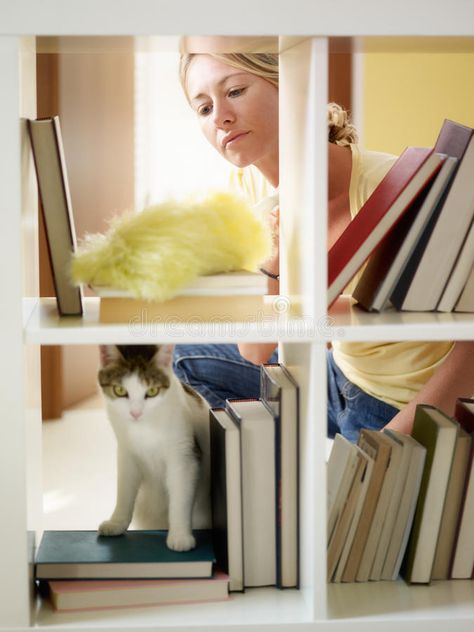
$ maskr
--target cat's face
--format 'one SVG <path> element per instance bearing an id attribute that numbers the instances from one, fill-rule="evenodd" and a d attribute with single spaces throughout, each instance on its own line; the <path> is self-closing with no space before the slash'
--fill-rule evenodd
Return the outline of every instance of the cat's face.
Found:
<path id="1" fill-rule="evenodd" d="M 134 423 L 141 422 L 152 416 L 163 401 L 170 386 L 171 373 L 172 347 L 168 346 L 140 345 L 129 345 L 127 346 L 111 346 L 101 347 L 101 354 L 102 366 L 98 374 L 98 380 L 109 406 L 119 418 L 126 422 Z"/>

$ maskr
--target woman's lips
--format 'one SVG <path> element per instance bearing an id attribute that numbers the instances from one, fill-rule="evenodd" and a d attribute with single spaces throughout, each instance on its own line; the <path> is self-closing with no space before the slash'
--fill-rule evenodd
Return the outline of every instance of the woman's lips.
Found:
<path id="1" fill-rule="evenodd" d="M 231 137 L 227 140 L 224 141 L 224 148 L 226 149 L 231 146 L 235 144 L 249 133 L 247 132 L 241 132 Z"/>

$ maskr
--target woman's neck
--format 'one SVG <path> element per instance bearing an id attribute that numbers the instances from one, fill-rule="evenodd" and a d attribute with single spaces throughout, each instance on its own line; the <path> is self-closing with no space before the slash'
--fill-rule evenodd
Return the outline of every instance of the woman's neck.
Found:
<path id="1" fill-rule="evenodd" d="M 338 146 L 329 142 L 328 149 L 328 246 L 331 247 L 338 238 L 351 220 L 350 210 L 350 199 L 349 194 L 352 166 L 352 154 L 350 148 Z"/>

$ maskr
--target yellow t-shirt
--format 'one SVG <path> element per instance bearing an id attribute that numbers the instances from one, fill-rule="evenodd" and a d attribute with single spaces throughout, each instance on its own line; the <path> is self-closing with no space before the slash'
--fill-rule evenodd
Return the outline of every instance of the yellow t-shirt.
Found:
<path id="1" fill-rule="evenodd" d="M 367 393 L 397 408 L 401 408 L 409 402 L 429 379 L 453 348 L 453 342 L 356 342 L 334 341 L 333 346 L 334 359 L 341 370 L 350 381 Z M 379 152 L 366 151 L 355 145 L 351 145 L 352 157 L 352 167 L 349 196 L 351 217 L 355 216 L 375 188 L 396 160 L 396 156 Z M 248 167 L 236 171 L 232 178 L 231 186 L 245 195 L 253 205 L 266 197 L 275 193 L 275 189 L 270 186 L 256 168 Z M 349 286 L 349 292 L 357 281 L 357 277 Z"/>
<path id="2" fill-rule="evenodd" d="M 454 342 L 422 342 L 418 341 L 402 342 L 356 342 L 334 341 L 333 350 L 335 362 L 349 380 L 367 393 L 397 408 L 401 408 L 410 401 L 430 378 L 452 349 Z M 375 188 L 396 160 L 395 156 L 383 153 L 366 151 L 355 145 L 351 145 L 352 155 L 352 169 L 349 196 L 351 217 L 355 216 Z"/>

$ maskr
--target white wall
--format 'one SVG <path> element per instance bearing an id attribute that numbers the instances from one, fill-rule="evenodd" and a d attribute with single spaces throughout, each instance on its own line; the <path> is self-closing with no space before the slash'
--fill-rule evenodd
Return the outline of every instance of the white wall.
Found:
<path id="1" fill-rule="evenodd" d="M 232 168 L 203 137 L 196 116 L 190 108 L 182 91 L 178 75 L 179 53 L 160 52 L 138 52 L 136 56 L 136 100 L 135 104 L 136 130 L 136 205 L 138 209 L 148 204 L 160 202 L 169 197 L 183 197 L 194 192 L 203 193 L 212 188 L 227 189 L 229 176 Z"/>

